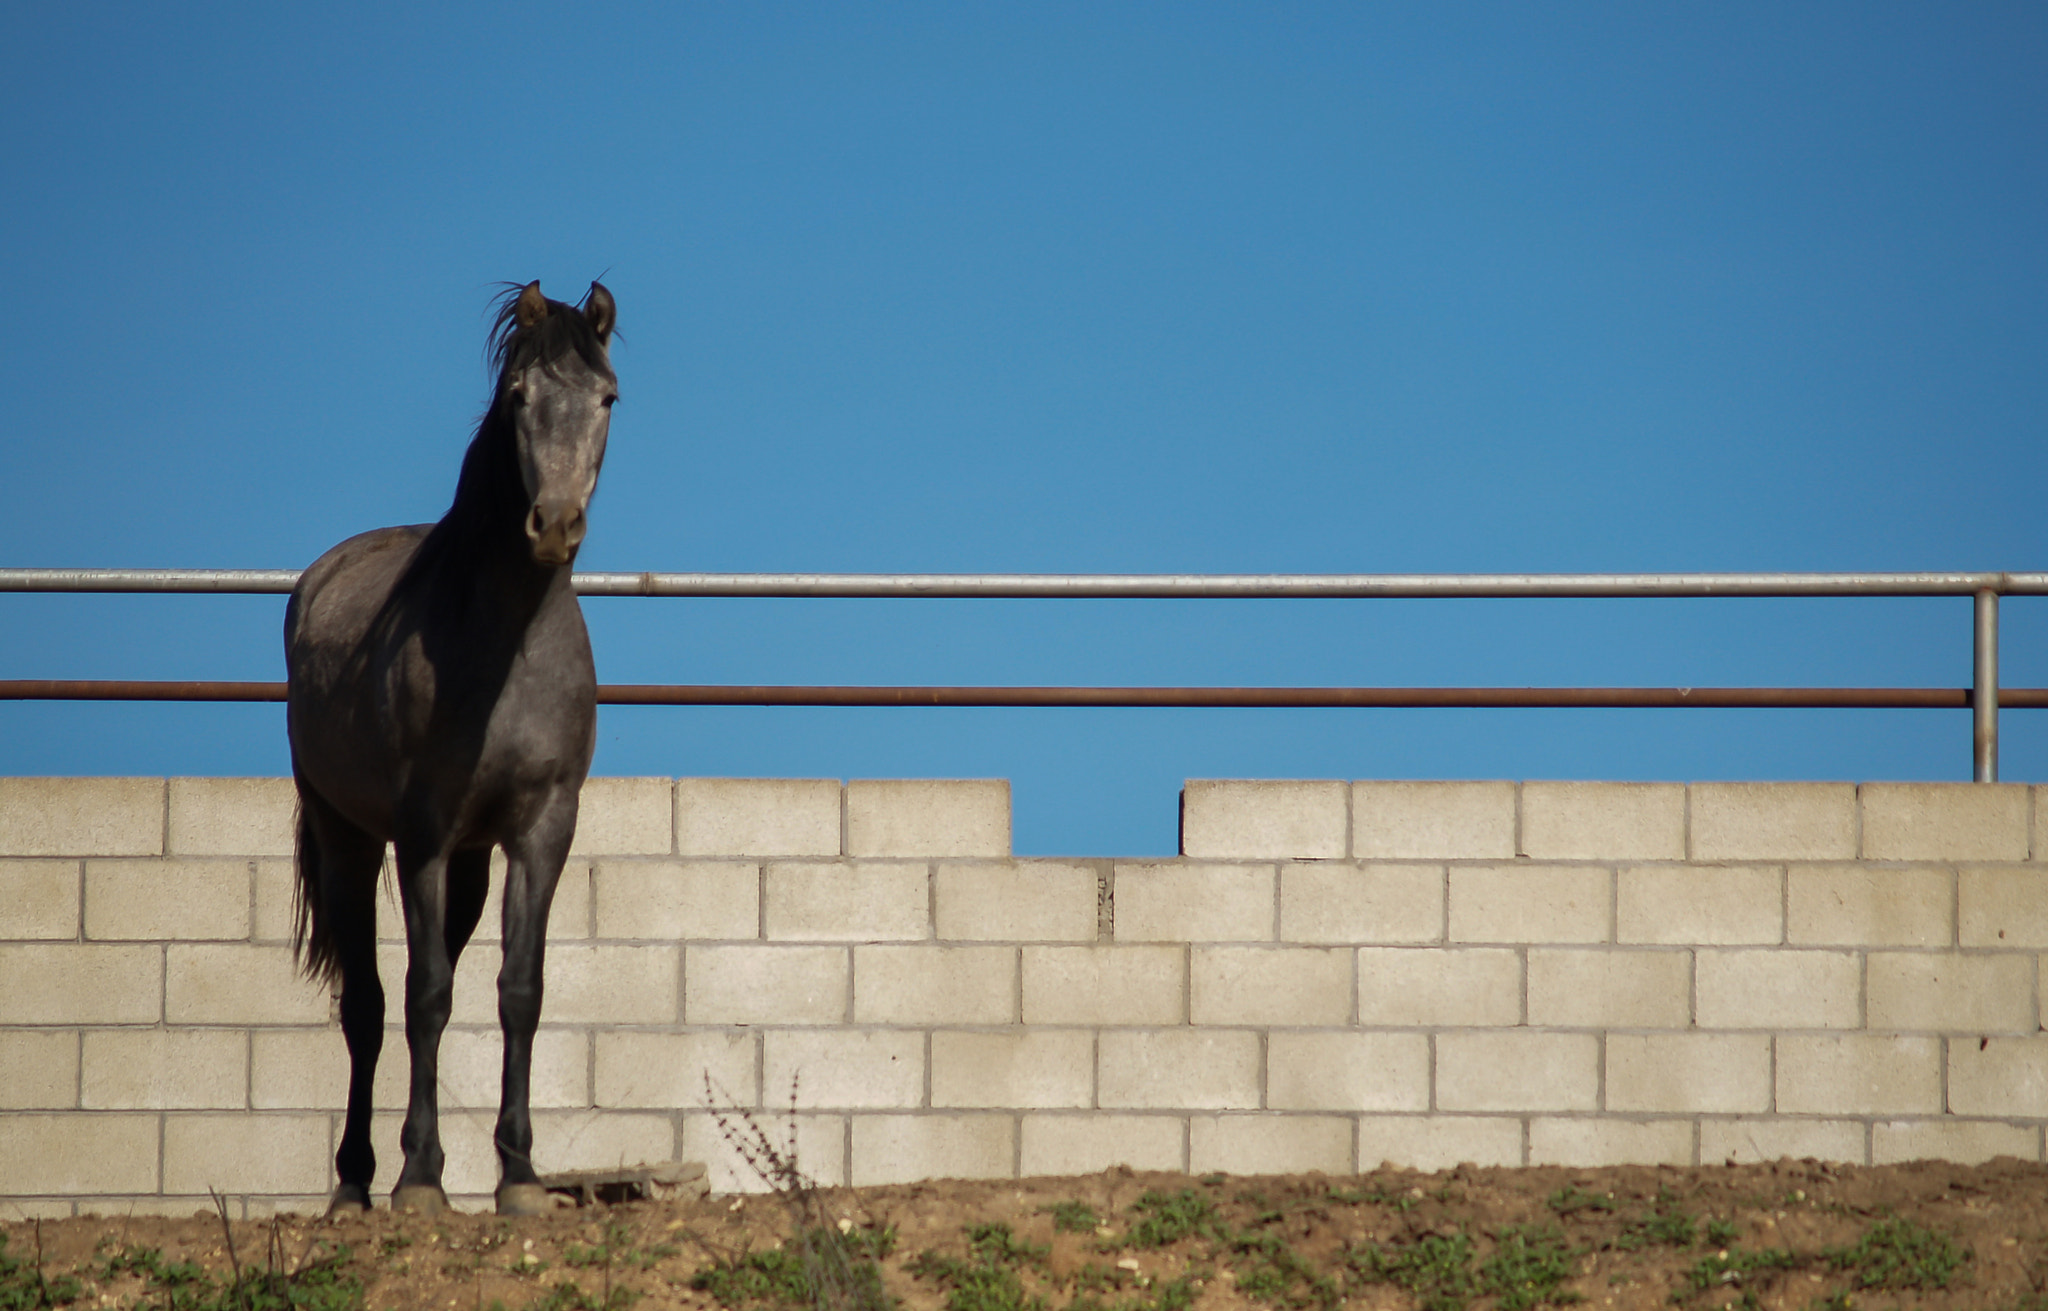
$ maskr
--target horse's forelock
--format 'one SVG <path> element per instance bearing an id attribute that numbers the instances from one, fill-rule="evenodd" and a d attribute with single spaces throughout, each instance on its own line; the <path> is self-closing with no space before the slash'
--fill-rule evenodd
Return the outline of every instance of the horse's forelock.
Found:
<path id="1" fill-rule="evenodd" d="M 550 364 L 573 351 L 589 367 L 608 376 L 611 372 L 605 345 L 580 307 L 550 299 L 546 301 L 547 314 L 533 324 L 521 326 L 517 310 L 526 284 L 509 283 L 495 301 L 494 323 L 488 339 L 488 356 L 493 373 L 502 379 L 505 371 L 535 363 Z"/>

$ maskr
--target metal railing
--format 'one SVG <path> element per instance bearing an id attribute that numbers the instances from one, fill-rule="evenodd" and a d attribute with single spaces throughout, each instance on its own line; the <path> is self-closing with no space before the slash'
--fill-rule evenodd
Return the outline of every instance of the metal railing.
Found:
<path id="1" fill-rule="evenodd" d="M 734 597 L 1141 599 L 1784 597 L 1973 596 L 1973 681 L 1969 688 L 1477 688 L 825 687 L 702 685 L 603 685 L 598 699 L 607 704 L 882 706 L 1574 707 L 1972 708 L 1974 779 L 1997 780 L 1999 708 L 2048 708 L 2048 689 L 2000 689 L 1998 682 L 1998 599 L 2005 595 L 2048 595 L 2048 573 L 1982 572 L 1407 575 L 1172 575 L 612 573 L 577 573 L 574 587 L 583 596 Z M 297 570 L 0 569 L 0 592 L 93 593 L 286 594 L 297 583 Z M 283 683 L 80 680 L 0 680 L 0 699 L 282 701 Z"/>

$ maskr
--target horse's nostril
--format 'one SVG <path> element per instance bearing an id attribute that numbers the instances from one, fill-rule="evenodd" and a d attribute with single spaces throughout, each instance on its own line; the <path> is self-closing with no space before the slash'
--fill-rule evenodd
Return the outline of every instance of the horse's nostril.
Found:
<path id="1" fill-rule="evenodd" d="M 536 504 L 530 511 L 526 524 L 526 531 L 530 538 L 539 539 L 545 531 L 545 519 L 542 508 Z"/>

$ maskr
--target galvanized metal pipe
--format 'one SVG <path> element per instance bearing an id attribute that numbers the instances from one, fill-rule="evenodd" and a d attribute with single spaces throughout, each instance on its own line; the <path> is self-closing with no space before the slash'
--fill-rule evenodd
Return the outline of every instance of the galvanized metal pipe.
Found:
<path id="1" fill-rule="evenodd" d="M 1985 588 L 1974 595 L 1973 777 L 1976 782 L 1996 782 L 1998 777 L 1999 647 L 1999 597 L 1997 592 Z"/>
<path id="2" fill-rule="evenodd" d="M 1967 709 L 1974 703 L 1973 689 L 1923 688 L 1509 688 L 1401 687 L 1009 687 L 612 684 L 598 687 L 598 701 L 607 705 L 890 706 L 1017 707 L 1364 708 L 1751 708 Z M 285 683 L 106 680 L 0 680 L 0 700 L 71 700 L 280 702 L 285 700 Z M 2048 689 L 2006 689 L 2003 701 L 2012 708 L 2048 708 Z"/>
<path id="3" fill-rule="evenodd" d="M 978 574 L 866 574 L 602 573 L 575 574 L 575 589 L 585 596 L 1097 599 L 1611 597 L 1965 596 L 1987 591 L 2003 595 L 2048 595 L 2048 573 L 1993 572 L 1394 575 L 1390 574 L 1262 575 L 1136 574 L 1114 575 Z M 284 594 L 296 584 L 297 570 L 61 569 L 0 569 L 0 592 Z"/>

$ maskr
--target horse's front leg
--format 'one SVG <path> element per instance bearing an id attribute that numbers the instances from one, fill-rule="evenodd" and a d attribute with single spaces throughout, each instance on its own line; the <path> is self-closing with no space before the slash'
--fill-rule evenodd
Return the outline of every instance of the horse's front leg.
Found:
<path id="1" fill-rule="evenodd" d="M 393 1209 L 433 1214 L 448 1208 L 442 1181 L 444 1157 L 438 1123 L 438 1048 L 452 1009 L 453 960 L 446 937 L 450 896 L 447 852 L 433 849 L 420 850 L 401 840 L 396 852 L 408 950 L 405 996 L 406 1036 L 410 1059 L 410 1087 L 407 1113 L 400 1134 L 404 1163 L 392 1196 Z"/>
<path id="2" fill-rule="evenodd" d="M 527 1215 L 547 1212 L 550 1204 L 532 1163 L 532 1130 L 529 1108 L 530 1069 L 533 1043 L 543 1000 L 543 969 L 549 911 L 574 829 L 576 794 L 570 791 L 565 806 L 558 803 L 532 831 L 507 846 L 507 871 L 503 907 L 503 958 L 499 980 L 499 1009 L 503 1038 L 503 1068 L 500 1112 L 494 1136 L 501 1165 L 501 1181 L 495 1197 L 500 1214 Z"/>

